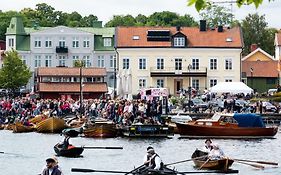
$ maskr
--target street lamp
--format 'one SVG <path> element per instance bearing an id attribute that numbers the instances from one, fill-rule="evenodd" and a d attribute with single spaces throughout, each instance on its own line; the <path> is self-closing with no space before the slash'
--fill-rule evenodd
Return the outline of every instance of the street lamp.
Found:
<path id="1" fill-rule="evenodd" d="M 190 107 L 191 99 L 191 79 L 190 70 L 192 69 L 192 65 L 190 63 L 188 66 L 188 74 L 189 80 L 188 95 L 188 102 L 189 114 L 191 111 L 191 105 Z"/>

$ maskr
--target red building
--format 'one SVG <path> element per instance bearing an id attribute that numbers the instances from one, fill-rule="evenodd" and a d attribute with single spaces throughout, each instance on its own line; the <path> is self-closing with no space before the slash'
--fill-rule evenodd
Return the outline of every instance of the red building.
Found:
<path id="1" fill-rule="evenodd" d="M 79 99 L 80 93 L 80 68 L 72 67 L 71 68 L 67 67 L 40 67 L 42 68 L 37 68 L 35 76 L 36 76 L 35 82 L 36 86 L 36 91 L 40 96 L 40 97 L 45 99 L 49 98 L 52 99 L 57 98 L 68 99 L 70 98 L 75 99 Z M 106 76 L 106 68 L 82 68 L 81 74 L 82 80 L 82 93 L 84 99 L 94 98 L 98 98 L 102 95 L 107 92 L 107 85 L 104 81 L 104 77 Z"/>

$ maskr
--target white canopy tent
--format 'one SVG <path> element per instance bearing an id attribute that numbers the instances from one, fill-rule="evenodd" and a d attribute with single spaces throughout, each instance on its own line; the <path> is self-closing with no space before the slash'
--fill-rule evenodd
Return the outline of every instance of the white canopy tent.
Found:
<path id="1" fill-rule="evenodd" d="M 210 88 L 210 92 L 213 93 L 225 93 L 236 94 L 240 93 L 249 94 L 253 93 L 253 89 L 249 87 L 245 84 L 242 82 L 221 82 L 216 85 Z"/>

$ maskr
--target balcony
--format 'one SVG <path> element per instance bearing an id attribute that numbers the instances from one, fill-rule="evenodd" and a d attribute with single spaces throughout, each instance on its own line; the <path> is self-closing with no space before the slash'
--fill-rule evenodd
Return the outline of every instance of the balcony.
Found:
<path id="1" fill-rule="evenodd" d="M 61 46 L 57 46 L 56 49 L 56 53 L 68 53 L 68 47 L 64 46 L 65 47 Z"/>
<path id="2" fill-rule="evenodd" d="M 187 67 L 182 67 L 182 69 L 180 70 L 176 70 L 175 67 L 164 67 L 164 69 L 157 69 L 157 67 L 151 67 L 150 70 L 151 77 L 207 77 L 207 67 L 199 67 L 199 69 L 191 69 L 189 71 Z"/>

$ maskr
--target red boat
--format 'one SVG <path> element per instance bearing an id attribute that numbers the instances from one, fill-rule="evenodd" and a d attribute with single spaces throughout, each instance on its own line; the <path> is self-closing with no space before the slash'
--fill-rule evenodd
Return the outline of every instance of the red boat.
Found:
<path id="1" fill-rule="evenodd" d="M 92 137 L 97 138 L 95 137 L 108 138 L 112 138 L 117 136 L 117 132 L 116 125 L 114 122 L 110 121 L 95 121 L 95 124 L 84 130 L 84 133 L 85 137 Z"/>
<path id="2" fill-rule="evenodd" d="M 181 137 L 198 138 L 209 138 L 207 137 L 216 138 L 272 138 L 278 132 L 278 127 L 272 127 L 266 128 L 260 116 L 255 114 L 231 114 L 217 113 L 210 119 L 199 119 L 195 121 L 191 121 L 186 123 L 176 123 L 179 133 Z"/>

